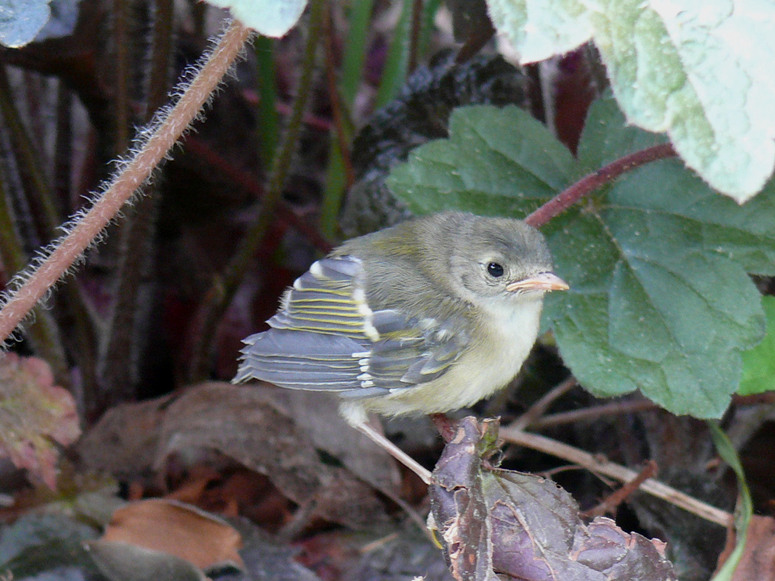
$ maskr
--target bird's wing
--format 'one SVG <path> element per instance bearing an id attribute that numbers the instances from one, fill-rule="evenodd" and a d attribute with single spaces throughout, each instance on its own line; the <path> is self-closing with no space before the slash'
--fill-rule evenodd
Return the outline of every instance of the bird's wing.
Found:
<path id="1" fill-rule="evenodd" d="M 432 318 L 413 318 L 395 309 L 372 310 L 366 301 L 365 278 L 361 261 L 353 256 L 324 258 L 314 264 L 284 295 L 280 311 L 270 321 L 271 330 L 247 337 L 240 368 L 234 382 L 254 378 L 261 379 L 286 388 L 337 391 L 341 396 L 350 398 L 371 397 L 425 383 L 443 375 L 466 347 L 469 338 L 458 332 L 452 332 L 453 325 L 440 323 Z"/>
<path id="2" fill-rule="evenodd" d="M 273 329 L 285 329 L 317 333 L 341 335 L 358 341 L 379 339 L 372 323 L 373 313 L 366 300 L 365 285 L 365 275 L 361 260 L 350 256 L 321 259 L 313 264 L 308 271 L 296 280 L 283 296 L 280 309 L 268 322 Z"/>

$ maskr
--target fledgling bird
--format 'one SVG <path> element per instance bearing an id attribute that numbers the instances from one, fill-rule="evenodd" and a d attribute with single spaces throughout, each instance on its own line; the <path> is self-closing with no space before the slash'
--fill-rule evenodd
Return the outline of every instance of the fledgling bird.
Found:
<path id="1" fill-rule="evenodd" d="M 318 261 L 287 290 L 277 313 L 269 320 L 270 330 L 247 337 L 235 383 L 256 378 L 285 388 L 335 392 L 341 399 L 340 410 L 345 419 L 427 480 L 428 472 L 368 424 L 368 413 L 373 412 L 388 416 L 441 413 L 470 406 L 505 386 L 517 374 L 537 338 L 544 293 L 569 288 L 552 270 L 552 259 L 544 238 L 537 230 L 516 219 L 481 217 L 466 213 L 446 212 L 415 219 L 344 243 L 325 258 Z"/>

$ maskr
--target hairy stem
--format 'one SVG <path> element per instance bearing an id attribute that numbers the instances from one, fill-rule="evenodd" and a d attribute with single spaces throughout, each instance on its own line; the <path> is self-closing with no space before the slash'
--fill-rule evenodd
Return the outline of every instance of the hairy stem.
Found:
<path id="1" fill-rule="evenodd" d="M 119 210 L 146 181 L 180 136 L 198 115 L 216 87 L 223 78 L 252 32 L 235 20 L 221 37 L 214 49 L 172 109 L 152 125 L 153 131 L 148 138 L 138 144 L 138 150 L 85 213 L 76 215 L 67 225 L 67 234 L 59 240 L 41 257 L 40 261 L 15 278 L 15 283 L 0 312 L 0 338 L 5 340 L 32 308 L 100 235 L 109 222 L 116 217 Z"/>
<path id="2" fill-rule="evenodd" d="M 67 373 L 66 359 L 58 329 L 53 318 L 50 313 L 42 309 L 36 309 L 35 321 L 29 328 L 29 338 L 34 348 L 50 365 L 58 383 L 69 387 L 69 377 Z M 21 268 L 26 260 L 26 256 L 20 242 L 20 237 L 15 226 L 13 209 L 6 191 L 3 176 L 0 174 L 0 254 L 5 268 L 11 271 Z"/>
<path id="3" fill-rule="evenodd" d="M 188 373 L 188 380 L 198 380 L 207 377 L 215 333 L 218 323 L 234 296 L 258 249 L 275 217 L 275 210 L 280 205 L 282 192 L 298 142 L 307 102 L 310 96 L 314 74 L 316 53 L 326 2 L 322 0 L 314 0 L 310 4 L 308 31 L 301 72 L 292 113 L 274 162 L 266 193 L 262 200 L 261 211 L 258 219 L 241 241 L 236 253 L 226 267 L 222 276 L 213 282 L 192 325 L 191 336 L 194 342 L 193 354 Z"/>

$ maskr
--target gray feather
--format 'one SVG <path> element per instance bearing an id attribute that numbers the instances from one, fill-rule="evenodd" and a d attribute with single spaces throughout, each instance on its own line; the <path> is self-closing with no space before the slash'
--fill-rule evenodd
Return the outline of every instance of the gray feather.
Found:
<path id="1" fill-rule="evenodd" d="M 364 275 L 361 261 L 348 255 L 321 259 L 285 293 L 280 311 L 269 320 L 272 330 L 246 337 L 241 362 L 234 382 L 258 379 L 291 389 L 334 391 L 346 399 L 374 397 L 427 382 L 443 375 L 466 348 L 467 337 L 448 332 L 449 321 L 443 326 L 431 318 L 416 319 L 397 309 L 373 310 L 366 297 Z"/>
<path id="2" fill-rule="evenodd" d="M 250 336 L 245 340 L 246 346 L 242 351 L 242 357 L 239 369 L 234 381 L 238 382 L 253 379 L 261 379 L 285 388 L 315 390 L 336 390 L 359 389 L 361 384 L 357 377 L 362 373 L 357 359 L 354 354 L 364 349 L 363 345 L 347 337 L 306 332 L 273 329 L 269 331 Z"/>

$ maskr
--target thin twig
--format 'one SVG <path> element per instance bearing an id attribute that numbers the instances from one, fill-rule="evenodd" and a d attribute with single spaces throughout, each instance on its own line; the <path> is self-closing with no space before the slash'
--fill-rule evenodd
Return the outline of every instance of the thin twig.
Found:
<path id="1" fill-rule="evenodd" d="M 24 125 L 11 88 L 4 64 L 0 69 L 0 110 L 8 136 L 13 148 L 13 154 L 22 177 L 24 189 L 33 216 L 36 234 L 46 241 L 55 236 L 55 229 L 61 219 L 53 202 L 53 196 L 44 171 L 45 163 L 34 143 L 29 131 Z"/>
<path id="2" fill-rule="evenodd" d="M 601 516 L 607 514 L 613 514 L 616 510 L 624 501 L 642 486 L 645 481 L 657 475 L 657 466 L 656 462 L 652 460 L 648 460 L 643 468 L 634 479 L 625 482 L 623 486 L 616 490 L 596 506 L 584 512 L 584 517 L 592 517 Z"/>
<path id="3" fill-rule="evenodd" d="M 140 230 L 135 226 L 138 220 L 143 221 L 142 215 L 153 201 L 147 197 L 128 212 L 119 232 L 118 276 L 113 280 L 111 292 L 113 298 L 104 331 L 99 344 L 100 350 L 98 365 L 98 392 L 96 401 L 86 402 L 88 415 L 96 414 L 113 404 L 131 399 L 134 375 L 131 362 L 135 357 L 133 341 L 137 308 L 136 300 L 140 289 L 140 275 L 147 250 L 148 237 L 138 241 L 136 235 Z M 128 11 L 129 7 L 126 0 L 113 0 L 112 23 L 113 48 L 111 72 L 115 88 L 113 126 L 114 140 L 112 150 L 114 157 L 130 148 L 130 128 L 136 119 L 130 106 L 129 79 L 134 77 L 135 70 L 132 65 L 138 62 L 130 57 L 131 32 L 138 33 L 136 29 L 130 32 Z M 140 247 L 134 247 L 139 241 Z"/>
<path id="4" fill-rule="evenodd" d="M 605 416 L 619 415 L 638 412 L 653 409 L 657 407 L 653 402 L 643 399 L 644 400 L 616 402 L 565 412 L 548 415 L 540 418 L 536 418 L 524 427 L 535 429 L 541 429 L 585 421 L 595 420 Z"/>
<path id="5" fill-rule="evenodd" d="M 506 441 L 540 451 L 577 464 L 593 472 L 602 474 L 623 482 L 633 481 L 639 473 L 618 464 L 601 459 L 594 455 L 563 443 L 541 436 L 505 427 L 500 429 L 499 435 Z M 700 517 L 724 527 L 731 526 L 734 522 L 732 514 L 712 506 L 675 489 L 659 481 L 649 478 L 643 482 L 640 490 L 670 503 Z"/>
<path id="6" fill-rule="evenodd" d="M 15 272 L 23 266 L 27 259 L 23 237 L 17 225 L 25 221 L 14 217 L 14 206 L 11 200 L 12 189 L 7 186 L 11 183 L 11 172 L 18 172 L 17 183 L 21 182 L 22 188 L 13 188 L 20 195 L 26 193 L 38 236 L 48 234 L 56 211 L 52 203 L 52 197 L 42 169 L 42 162 L 22 121 L 16 105 L 4 65 L 0 65 L 0 116 L 3 127 L 7 130 L 2 149 L 8 144 L 9 152 L 3 154 L 4 160 L 0 180 L 7 182 L 0 185 L 0 219 L 2 226 L 0 237 L 0 254 L 7 272 Z M 66 387 L 70 385 L 70 378 L 67 367 L 67 360 L 57 322 L 50 312 L 37 308 L 34 324 L 30 327 L 28 335 L 36 352 L 49 363 L 58 383 Z"/>
<path id="7" fill-rule="evenodd" d="M 201 161 L 220 173 L 235 186 L 250 194 L 254 200 L 261 200 L 265 193 L 256 179 L 251 173 L 236 166 L 196 136 L 189 136 L 185 139 L 184 147 L 187 152 L 192 154 Z M 328 240 L 312 225 L 300 218 L 286 202 L 279 200 L 276 210 L 278 222 L 291 227 L 301 234 L 320 252 L 326 254 L 333 249 L 333 244 Z"/>
<path id="8" fill-rule="evenodd" d="M 55 376 L 57 382 L 64 386 L 69 387 L 69 375 L 67 371 L 66 358 L 58 328 L 50 312 L 38 307 L 35 311 L 35 321 L 29 330 L 29 337 L 36 352 L 48 362 Z M 21 267 L 26 259 L 24 251 L 20 244 L 18 229 L 15 228 L 13 210 L 6 188 L 4 170 L 0 175 L 0 254 L 5 268 L 12 271 Z"/>
<path id="9" fill-rule="evenodd" d="M 544 413 L 556 399 L 560 398 L 578 384 L 574 376 L 570 376 L 553 388 L 536 402 L 524 413 L 509 425 L 512 429 L 523 430 L 527 427 L 534 424 Z"/>
<path id="10" fill-rule="evenodd" d="M 409 45 L 407 65 L 407 75 L 411 75 L 417 67 L 419 59 L 419 44 L 422 26 L 423 4 L 423 0 L 412 0 L 412 10 L 409 35 Z"/>
<path id="11" fill-rule="evenodd" d="M 143 142 L 138 145 L 139 149 L 87 211 L 74 217 L 67 226 L 68 234 L 56 242 L 41 261 L 16 278 L 15 287 L 8 296 L 0 313 L 0 340 L 5 340 L 33 307 L 99 237 L 109 222 L 116 217 L 120 209 L 145 182 L 185 130 L 198 115 L 218 84 L 222 81 L 252 32 L 235 20 L 224 33 L 215 48 L 174 106 L 154 127 L 153 133 Z"/>
<path id="12" fill-rule="evenodd" d="M 110 70 L 113 76 L 115 100 L 114 105 L 114 129 L 115 133 L 114 150 L 114 155 L 119 155 L 128 148 L 130 141 L 130 132 L 131 116 L 129 91 L 130 67 L 130 36 L 128 11 L 129 7 L 126 0 L 113 0 L 112 22 L 113 44 L 115 52 L 113 56 L 113 65 Z"/>
<path id="13" fill-rule="evenodd" d="M 324 20 L 324 26 L 323 39 L 326 53 L 325 66 L 329 96 L 334 122 L 333 126 L 343 165 L 347 189 L 351 188 L 355 181 L 355 173 L 352 165 L 351 154 L 345 128 L 345 122 L 342 110 L 342 105 L 335 73 L 335 56 L 333 42 L 333 30 L 331 10 L 327 10 Z"/>
<path id="14" fill-rule="evenodd" d="M 152 264 L 154 250 L 157 207 L 157 197 L 154 192 L 155 184 L 150 184 L 146 193 L 134 206 L 132 212 L 128 214 L 120 234 L 121 240 L 118 276 L 114 289 L 114 299 L 103 342 L 104 352 L 100 362 L 101 391 L 99 401 L 92 403 L 98 411 L 118 402 L 133 398 L 135 394 L 137 375 L 136 363 L 141 346 L 141 341 L 147 340 L 148 332 L 142 332 L 143 327 L 147 325 L 151 310 L 143 307 L 140 297 L 147 286 L 143 281 Z M 164 105 L 171 83 L 171 63 L 174 14 L 171 0 L 157 0 L 153 16 L 152 39 L 147 60 L 150 64 L 147 80 L 146 101 L 143 108 L 146 121 L 150 121 L 155 111 Z M 128 62 L 124 74 L 131 75 Z"/>
<path id="15" fill-rule="evenodd" d="M 648 163 L 661 159 L 669 158 L 677 155 L 671 144 L 667 143 L 651 147 L 625 156 L 586 176 L 550 200 L 527 217 L 525 222 L 537 228 L 548 222 L 552 218 L 565 211 L 580 199 L 606 184 L 611 182 L 621 175 Z"/>

